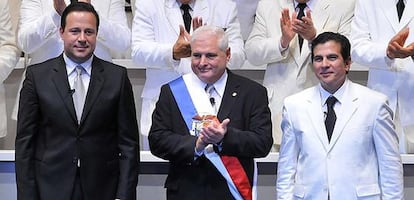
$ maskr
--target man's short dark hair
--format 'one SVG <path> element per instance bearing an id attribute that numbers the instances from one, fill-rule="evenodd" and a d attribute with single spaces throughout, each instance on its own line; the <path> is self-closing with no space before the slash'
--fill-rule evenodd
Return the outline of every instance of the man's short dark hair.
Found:
<path id="1" fill-rule="evenodd" d="M 96 29 L 98 32 L 99 22 L 99 18 L 98 14 L 92 5 L 88 3 L 82 2 L 75 2 L 68 5 L 63 12 L 61 18 L 61 28 L 64 29 L 65 29 L 66 23 L 66 19 L 68 14 L 72 12 L 88 12 L 93 13 L 96 19 Z"/>
<path id="2" fill-rule="evenodd" d="M 324 32 L 320 34 L 312 41 L 311 48 L 311 58 L 313 63 L 314 53 L 314 48 L 319 44 L 323 44 L 330 41 L 333 41 L 340 44 L 341 46 L 341 54 L 344 60 L 345 61 L 350 59 L 351 57 L 350 55 L 351 45 L 349 41 L 345 36 L 338 33 L 330 32 Z"/>

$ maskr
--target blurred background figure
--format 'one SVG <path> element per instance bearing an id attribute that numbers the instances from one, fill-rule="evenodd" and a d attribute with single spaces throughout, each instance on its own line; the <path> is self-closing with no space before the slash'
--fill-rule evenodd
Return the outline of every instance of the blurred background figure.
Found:
<path id="1" fill-rule="evenodd" d="M 9 0 L 2 0 L 0 3 L 0 137 L 6 136 L 7 132 L 7 115 L 6 108 L 5 89 L 3 83 L 7 78 L 14 68 L 18 60 L 20 53 L 16 45 L 16 39 L 15 32 L 12 25 L 11 17 L 9 9 Z"/>
<path id="2" fill-rule="evenodd" d="M 360 63 L 369 67 L 368 80 L 367 86 L 382 93 L 386 94 L 390 102 L 390 106 L 394 112 L 394 118 L 397 130 L 399 134 L 400 148 L 400 153 L 414 153 L 414 106 L 412 106 L 414 99 L 414 35 L 412 32 L 414 29 L 414 1 L 394 0 L 383 1 L 367 0 L 358 0 L 355 7 L 355 17 L 352 23 L 351 39 L 353 44 L 352 56 L 355 61 Z"/>

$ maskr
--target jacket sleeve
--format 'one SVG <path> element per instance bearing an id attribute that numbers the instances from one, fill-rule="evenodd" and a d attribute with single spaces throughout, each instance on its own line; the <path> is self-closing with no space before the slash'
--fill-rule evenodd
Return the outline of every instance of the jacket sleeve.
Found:
<path id="1" fill-rule="evenodd" d="M 36 51 L 44 44 L 49 41 L 54 41 L 57 43 L 61 43 L 59 33 L 58 35 L 60 24 L 60 16 L 53 8 L 48 12 L 44 12 L 41 0 L 23 0 L 21 3 L 20 12 L 20 16 L 18 34 L 18 45 L 21 50 L 28 54 L 32 53 Z"/>
<path id="2" fill-rule="evenodd" d="M 37 186 L 35 178 L 34 165 L 35 149 L 36 147 L 35 140 L 39 127 L 40 109 L 32 71 L 28 68 L 23 86 L 21 90 L 17 126 L 17 130 L 15 144 L 15 163 L 16 171 L 17 193 L 18 199 L 37 199 L 38 195 Z"/>
<path id="3" fill-rule="evenodd" d="M 360 64 L 372 67 L 384 69 L 389 70 L 389 66 L 393 62 L 387 57 L 386 52 L 387 46 L 389 41 L 373 41 L 371 32 L 370 27 L 370 23 L 375 23 L 369 20 L 377 16 L 370 16 L 367 9 L 370 9 L 371 5 L 369 5 L 375 1 L 360 1 L 356 1 L 355 9 L 354 13 L 355 13 L 351 26 L 352 59 Z"/>
<path id="4" fill-rule="evenodd" d="M 289 116 L 289 112 L 285 104 L 283 108 L 282 120 L 281 127 L 283 132 L 281 145 L 279 155 L 278 165 L 277 172 L 277 181 L 276 185 L 277 193 L 277 200 L 284 200 L 293 199 L 294 185 L 295 178 L 297 166 L 297 160 L 299 153 L 299 147 L 296 141 L 295 133 L 293 127 L 291 120 Z"/>
<path id="5" fill-rule="evenodd" d="M 382 193 L 382 199 L 404 199 L 403 170 L 401 158 L 399 151 L 399 147 L 398 136 L 395 131 L 392 116 L 392 112 L 390 107 L 386 104 L 384 100 L 382 105 L 379 108 L 377 116 L 374 123 L 374 130 L 373 137 L 375 145 L 376 153 L 378 158 L 379 172 L 380 185 Z"/>
<path id="6" fill-rule="evenodd" d="M 127 50 L 130 46 L 131 31 L 130 30 L 127 23 L 127 19 L 125 11 L 125 1 L 121 0 L 111 0 L 106 14 L 103 11 L 97 10 L 98 14 L 99 14 L 100 22 L 98 34 L 98 40 L 100 44 L 111 50 L 116 51 L 123 52 Z M 99 1 L 95 1 L 96 3 L 100 3 Z"/>
<path id="7" fill-rule="evenodd" d="M 16 45 L 16 40 L 14 32 L 12 26 L 11 17 L 10 15 L 8 1 L 3 1 L 5 2 L 0 3 L 0 84 L 7 78 L 14 68 L 18 60 L 19 56 L 19 51 Z"/>
<path id="8" fill-rule="evenodd" d="M 117 119 L 118 129 L 118 146 L 120 153 L 120 165 L 118 189 L 117 194 L 117 198 L 124 199 L 136 199 L 136 188 L 138 181 L 138 173 L 139 169 L 138 164 L 140 162 L 139 151 L 139 135 L 133 93 L 131 84 L 129 78 L 128 78 L 126 69 L 123 70 L 122 79 L 123 83 L 121 88 L 120 99 L 118 105 L 118 115 Z"/>

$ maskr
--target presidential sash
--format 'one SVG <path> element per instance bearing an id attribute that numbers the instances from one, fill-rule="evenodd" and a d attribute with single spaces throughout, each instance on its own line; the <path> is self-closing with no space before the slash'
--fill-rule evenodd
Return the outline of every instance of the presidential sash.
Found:
<path id="1" fill-rule="evenodd" d="M 256 195 L 255 187 L 257 178 L 256 175 L 256 162 L 255 165 L 255 174 L 253 184 L 253 190 L 246 173 L 244 170 L 237 157 L 229 156 L 221 156 L 216 153 L 213 148 L 213 145 L 209 144 L 204 150 L 204 155 L 216 168 L 225 179 L 231 193 L 236 200 L 247 200 L 256 199 L 257 193 Z M 194 130 L 193 117 L 199 114 L 201 110 L 206 110 L 200 106 L 206 103 L 209 105 L 207 96 L 205 102 L 199 102 L 199 100 L 205 98 L 200 98 L 200 94 L 206 93 L 201 89 L 193 86 L 196 84 L 185 84 L 191 81 L 191 75 L 187 74 L 169 83 L 170 88 L 186 124 L 188 129 L 192 135 L 195 135 Z M 189 89 L 192 93 L 190 94 Z"/>

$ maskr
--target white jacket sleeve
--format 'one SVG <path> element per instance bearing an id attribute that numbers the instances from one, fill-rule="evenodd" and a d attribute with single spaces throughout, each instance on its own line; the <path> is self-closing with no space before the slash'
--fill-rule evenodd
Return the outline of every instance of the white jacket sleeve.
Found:
<path id="1" fill-rule="evenodd" d="M 16 40 L 12 26 L 11 18 L 8 5 L 8 1 L 2 1 L 0 4 L 0 84 L 5 80 L 14 68 L 18 60 L 19 56 L 19 51 L 16 45 Z"/>
<path id="2" fill-rule="evenodd" d="M 22 0 L 20 10 L 20 16 L 18 34 L 17 40 L 19 48 L 28 54 L 32 53 L 39 49 L 42 45 L 49 41 L 56 41 L 56 43 L 60 43 L 61 39 L 57 33 L 59 31 L 60 23 L 60 16 L 53 8 L 48 12 L 44 12 L 41 1 L 37 0 Z"/>

